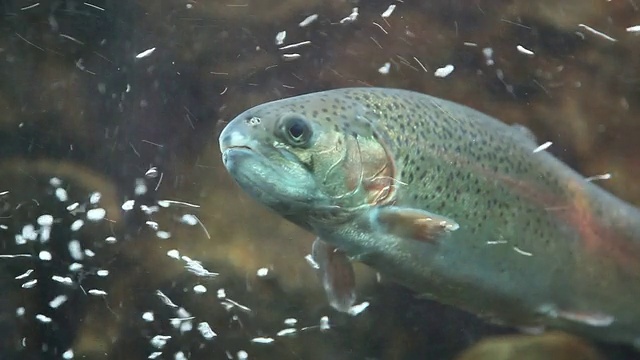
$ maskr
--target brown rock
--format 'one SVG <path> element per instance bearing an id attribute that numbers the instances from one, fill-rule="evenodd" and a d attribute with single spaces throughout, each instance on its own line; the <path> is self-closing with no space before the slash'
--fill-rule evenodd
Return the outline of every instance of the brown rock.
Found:
<path id="1" fill-rule="evenodd" d="M 559 332 L 552 332 L 541 335 L 517 335 L 494 337 L 483 340 L 458 356 L 455 360 L 546 360 L 550 359 L 559 360 L 603 360 L 599 353 L 585 341 L 577 337 Z"/>

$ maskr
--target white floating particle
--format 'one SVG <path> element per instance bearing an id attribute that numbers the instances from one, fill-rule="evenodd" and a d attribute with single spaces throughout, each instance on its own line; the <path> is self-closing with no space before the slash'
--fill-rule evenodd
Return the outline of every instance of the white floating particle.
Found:
<path id="1" fill-rule="evenodd" d="M 37 279 L 33 279 L 33 280 L 28 281 L 22 284 L 21 287 L 27 289 L 35 287 L 38 281 Z"/>
<path id="2" fill-rule="evenodd" d="M 143 179 L 136 179 L 136 184 L 134 189 L 134 193 L 136 196 L 140 196 L 146 194 L 147 190 L 147 186 Z"/>
<path id="3" fill-rule="evenodd" d="M 464 42 L 463 45 L 466 46 L 473 47 L 477 47 L 478 45 L 477 43 L 471 42 Z"/>
<path id="4" fill-rule="evenodd" d="M 286 31 L 281 31 L 277 33 L 275 39 L 275 44 L 279 46 L 283 44 L 287 34 Z"/>
<path id="5" fill-rule="evenodd" d="M 62 184 L 62 180 L 56 177 L 52 177 L 51 179 L 50 177 L 49 183 L 52 187 L 56 187 L 56 188 L 61 186 Z"/>
<path id="6" fill-rule="evenodd" d="M 358 13 L 358 7 L 354 7 L 356 8 L 353 8 L 351 14 L 341 20 L 340 21 L 341 24 L 350 23 L 356 21 L 359 14 Z"/>
<path id="7" fill-rule="evenodd" d="M 393 12 L 395 10 L 396 6 L 395 4 L 391 4 L 381 15 L 381 17 L 386 18 L 390 16 Z"/>
<path id="8" fill-rule="evenodd" d="M 62 354 L 62 358 L 66 360 L 69 360 L 74 358 L 74 353 L 72 349 L 69 349 Z"/>
<path id="9" fill-rule="evenodd" d="M 146 215 L 151 215 L 154 213 L 159 211 L 159 207 L 157 206 L 153 206 L 141 205 L 140 208 Z"/>
<path id="10" fill-rule="evenodd" d="M 49 302 L 49 306 L 54 309 L 58 308 L 60 306 L 68 300 L 68 297 L 65 295 L 59 295 L 57 296 Z"/>
<path id="11" fill-rule="evenodd" d="M 179 329 L 181 333 L 185 333 L 190 331 L 193 329 L 193 325 L 192 321 L 182 321 L 180 324 Z"/>
<path id="12" fill-rule="evenodd" d="M 268 275 L 269 273 L 269 269 L 264 267 L 257 270 L 256 275 L 259 277 L 264 277 Z"/>
<path id="13" fill-rule="evenodd" d="M 206 287 L 202 285 L 195 285 L 193 288 L 194 292 L 198 294 L 206 293 L 207 291 Z"/>
<path id="14" fill-rule="evenodd" d="M 145 177 L 150 178 L 155 178 L 158 176 L 158 172 L 156 167 L 150 167 L 147 171 L 146 170 Z"/>
<path id="15" fill-rule="evenodd" d="M 29 258 L 33 257 L 32 254 L 0 254 L 0 258 L 20 258 L 24 257 L 25 258 Z"/>
<path id="16" fill-rule="evenodd" d="M 250 313 L 253 311 L 248 307 L 243 305 L 235 301 L 228 298 L 226 298 L 225 301 L 222 301 L 221 304 L 222 305 L 228 310 L 232 308 L 236 307 L 240 310 L 246 313 Z"/>
<path id="17" fill-rule="evenodd" d="M 517 45 L 516 49 L 521 53 L 529 56 L 533 56 L 534 54 L 534 52 L 526 48 L 521 45 Z"/>
<path id="18" fill-rule="evenodd" d="M 158 349 L 162 348 L 166 345 L 167 341 L 171 339 L 171 336 L 165 335 L 156 335 L 150 340 L 150 344 L 154 347 Z"/>
<path id="19" fill-rule="evenodd" d="M 584 24 L 579 24 L 578 26 L 598 36 L 610 41 L 614 42 L 618 41 L 616 39 L 606 34 L 588 26 Z"/>
<path id="20" fill-rule="evenodd" d="M 284 324 L 288 326 L 295 326 L 297 324 L 298 320 L 294 318 L 288 318 L 284 320 Z"/>
<path id="21" fill-rule="evenodd" d="M 151 353 L 148 357 L 148 359 L 155 359 L 159 357 L 164 353 L 161 352 L 155 352 Z"/>
<path id="22" fill-rule="evenodd" d="M 70 271 L 75 272 L 82 270 L 84 266 L 82 264 L 75 262 L 71 264 L 70 264 L 68 268 Z"/>
<path id="23" fill-rule="evenodd" d="M 110 236 L 106 238 L 105 237 L 105 242 L 109 243 L 113 243 L 117 242 L 117 240 L 114 236 Z"/>
<path id="24" fill-rule="evenodd" d="M 171 301 L 169 297 L 165 295 L 162 291 L 158 290 L 156 290 L 156 294 L 164 304 L 170 307 L 177 308 L 178 306 Z"/>
<path id="25" fill-rule="evenodd" d="M 52 280 L 66 285 L 71 285 L 73 284 L 73 280 L 69 277 L 64 277 L 56 275 L 52 275 Z"/>
<path id="26" fill-rule="evenodd" d="M 106 210 L 102 208 L 94 208 L 96 209 L 91 209 L 87 211 L 86 216 L 89 221 L 91 221 L 95 222 L 103 220 L 106 214 Z"/>
<path id="27" fill-rule="evenodd" d="M 66 207 L 66 210 L 71 212 L 72 211 L 76 210 L 79 206 L 80 204 L 77 202 L 75 202 L 71 204 Z"/>
<path id="28" fill-rule="evenodd" d="M 612 176 L 610 173 L 606 173 L 604 174 L 596 175 L 585 178 L 585 181 L 592 182 L 590 181 L 603 180 L 607 180 L 612 178 Z"/>
<path id="29" fill-rule="evenodd" d="M 84 221 L 80 219 L 77 219 L 72 223 L 70 227 L 71 231 L 77 231 L 81 229 L 84 224 Z"/>
<path id="30" fill-rule="evenodd" d="M 35 227 L 31 224 L 26 224 L 22 229 L 21 234 L 24 239 L 29 240 L 36 240 L 37 238 L 37 232 L 35 231 Z"/>
<path id="31" fill-rule="evenodd" d="M 185 356 L 184 352 L 180 351 L 179 351 L 174 354 L 174 360 L 187 360 L 186 356 Z"/>
<path id="32" fill-rule="evenodd" d="M 16 316 L 20 317 L 24 315 L 26 310 L 25 309 L 24 307 L 18 307 L 16 310 Z"/>
<path id="33" fill-rule="evenodd" d="M 96 275 L 100 277 L 105 277 L 109 275 L 109 270 L 105 269 L 100 269 L 102 270 L 97 270 Z"/>
<path id="34" fill-rule="evenodd" d="M 290 328 L 281 330 L 277 333 L 277 336 L 281 337 L 284 336 L 290 336 L 295 334 L 296 332 L 297 334 L 297 329 L 293 328 Z"/>
<path id="35" fill-rule="evenodd" d="M 47 226 L 49 227 L 53 225 L 53 220 L 54 220 L 52 215 L 45 214 L 38 217 L 37 220 L 38 225 L 43 226 Z"/>
<path id="36" fill-rule="evenodd" d="M 637 26 L 633 26 L 626 28 L 627 33 L 628 32 L 635 33 L 637 32 L 640 33 L 640 25 L 635 25 Z"/>
<path id="37" fill-rule="evenodd" d="M 1 191 L 0 194 L 0 196 L 3 196 L 8 194 L 10 192 L 8 191 Z"/>
<path id="38" fill-rule="evenodd" d="M 137 59 L 139 59 L 150 56 L 156 49 L 155 47 L 151 48 L 150 48 L 139 53 L 134 57 Z"/>
<path id="39" fill-rule="evenodd" d="M 176 311 L 177 316 L 182 319 L 185 320 L 189 320 L 194 318 L 192 316 L 185 308 L 181 307 Z"/>
<path id="40" fill-rule="evenodd" d="M 160 208 L 160 207 L 156 205 L 151 205 L 153 206 L 148 206 L 142 207 L 141 205 L 142 210 L 148 215 L 159 212 Z"/>
<path id="41" fill-rule="evenodd" d="M 179 221 L 187 225 L 193 226 L 197 225 L 198 222 L 196 217 L 194 215 L 190 214 L 183 214 Z"/>
<path id="42" fill-rule="evenodd" d="M 219 275 L 218 273 L 212 272 L 204 268 L 200 262 L 199 261 L 188 259 L 190 260 L 184 260 L 188 263 L 185 265 L 185 269 L 190 272 L 196 275 L 196 276 L 207 277 L 214 277 Z M 187 257 L 183 256 L 183 261 L 185 258 L 189 259 Z"/>
<path id="43" fill-rule="evenodd" d="M 15 241 L 16 245 L 22 245 L 26 244 L 27 240 L 20 234 L 16 234 L 14 238 L 15 238 Z"/>
<path id="44" fill-rule="evenodd" d="M 51 227 L 45 226 L 40 229 L 40 235 L 39 233 L 40 241 L 41 243 L 45 243 L 49 241 L 50 239 L 51 231 Z"/>
<path id="45" fill-rule="evenodd" d="M 301 22 L 299 24 L 300 27 L 305 27 L 316 21 L 318 17 L 318 14 L 312 14 L 306 18 Z"/>
<path id="46" fill-rule="evenodd" d="M 51 253 L 45 250 L 41 251 L 40 250 L 38 257 L 39 255 L 39 259 L 43 261 L 48 261 L 52 260 L 52 256 Z"/>
<path id="47" fill-rule="evenodd" d="M 302 46 L 311 44 L 311 41 L 305 40 L 307 41 L 303 41 L 296 43 L 295 43 L 280 47 L 279 50 L 285 50 L 294 48 Z"/>
<path id="48" fill-rule="evenodd" d="M 391 62 L 386 62 L 383 66 L 378 69 L 378 72 L 381 74 L 385 75 L 389 73 L 391 64 L 389 63 Z"/>
<path id="49" fill-rule="evenodd" d="M 97 289 L 91 289 L 87 291 L 88 293 L 88 294 L 96 296 L 106 296 L 107 294 L 108 293 L 103 290 Z"/>
<path id="50" fill-rule="evenodd" d="M 200 208 L 200 205 L 190 203 L 182 201 L 173 200 L 169 200 L 165 199 L 166 200 L 158 200 L 157 203 L 160 206 L 164 208 L 168 208 L 169 206 L 173 204 L 182 206 L 187 207 L 196 208 Z"/>
<path id="51" fill-rule="evenodd" d="M 491 66 L 494 65 L 493 55 L 494 51 L 492 48 L 488 47 L 487 48 L 483 48 L 482 52 L 485 57 L 486 64 L 487 66 Z"/>
<path id="52" fill-rule="evenodd" d="M 43 323 L 49 323 L 53 320 L 52 319 L 42 314 L 37 314 L 35 317 L 37 320 Z"/>
<path id="53" fill-rule="evenodd" d="M 217 290 L 217 297 L 220 299 L 225 299 L 226 297 L 226 293 L 224 288 L 222 288 Z"/>
<path id="54" fill-rule="evenodd" d="M 154 313 L 150 311 L 149 311 L 142 313 L 142 319 L 147 322 L 153 322 L 155 318 Z"/>
<path id="55" fill-rule="evenodd" d="M 24 273 L 15 277 L 16 280 L 19 280 L 27 277 L 31 275 L 29 274 L 32 274 L 34 270 L 33 269 L 29 269 Z"/>
<path id="56" fill-rule="evenodd" d="M 247 360 L 248 358 L 248 353 L 245 351 L 243 350 L 241 350 L 237 352 L 237 359 L 240 360 Z"/>
<path id="57" fill-rule="evenodd" d="M 504 240 L 497 240 L 493 241 L 486 241 L 486 244 L 489 245 L 490 245 L 507 244 L 508 242 Z"/>
<path id="58" fill-rule="evenodd" d="M 320 267 L 311 254 L 307 254 L 305 257 L 305 259 L 307 262 L 312 268 L 317 270 L 321 268 Z"/>
<path id="59" fill-rule="evenodd" d="M 210 325 L 206 322 L 200 322 L 197 327 L 202 336 L 207 340 L 211 340 L 218 335 L 211 329 Z"/>
<path id="60" fill-rule="evenodd" d="M 155 231 L 157 231 L 159 227 L 159 224 L 157 222 L 153 221 L 146 221 L 145 224 Z"/>
<path id="61" fill-rule="evenodd" d="M 174 249 L 167 251 L 167 256 L 168 256 L 175 259 L 180 259 L 180 255 L 178 250 Z"/>
<path id="62" fill-rule="evenodd" d="M 180 329 L 179 328 L 183 320 L 181 319 L 175 318 L 170 319 L 170 321 L 171 325 L 176 329 Z"/>
<path id="63" fill-rule="evenodd" d="M 63 188 L 56 188 L 55 193 L 56 198 L 61 202 L 65 202 L 68 200 L 68 196 L 67 191 Z"/>
<path id="64" fill-rule="evenodd" d="M 161 239 L 169 239 L 171 237 L 171 233 L 166 231 L 157 231 L 156 234 L 157 237 Z"/>
<path id="65" fill-rule="evenodd" d="M 524 256 L 533 256 L 533 254 L 529 252 L 522 250 L 515 246 L 513 246 L 513 250 L 520 254 Z"/>
<path id="66" fill-rule="evenodd" d="M 189 317 L 187 318 L 171 318 L 171 324 L 182 333 L 190 332 L 193 328 L 193 324 L 192 319 L 193 321 L 194 317 Z"/>
<path id="67" fill-rule="evenodd" d="M 84 252 L 84 254 L 88 257 L 93 257 L 95 256 L 95 252 L 93 252 L 93 251 L 89 249 L 85 249 Z"/>
<path id="68" fill-rule="evenodd" d="M 320 320 L 320 329 L 321 331 L 325 331 L 330 329 L 329 319 L 328 316 L 322 316 Z"/>
<path id="69" fill-rule="evenodd" d="M 103 195 L 99 192 L 94 192 L 90 195 L 89 202 L 94 205 L 98 203 L 100 200 L 102 196 Z"/>
<path id="70" fill-rule="evenodd" d="M 540 145 L 533 150 L 533 153 L 537 153 L 545 150 L 549 148 L 552 144 L 551 140 L 546 142 Z"/>
<path id="71" fill-rule="evenodd" d="M 275 339 L 268 337 L 258 337 L 251 339 L 252 344 L 253 343 L 262 344 L 269 344 L 275 341 L 273 340 Z"/>
<path id="72" fill-rule="evenodd" d="M 285 53 L 287 54 L 282 54 L 282 58 L 286 61 L 290 61 L 295 60 L 301 57 L 302 56 L 298 53 Z"/>
<path id="73" fill-rule="evenodd" d="M 437 77 L 443 78 L 449 75 L 453 72 L 455 68 L 453 65 L 449 64 L 445 66 L 437 69 L 436 70 L 433 74 Z"/>
<path id="74" fill-rule="evenodd" d="M 370 304 L 368 303 L 370 302 L 364 302 L 360 304 L 354 305 L 348 310 L 349 315 L 354 316 L 356 316 L 363 312 Z"/>
<path id="75" fill-rule="evenodd" d="M 135 200 L 128 200 L 124 202 L 121 207 L 123 211 L 129 211 L 133 209 L 135 204 Z"/>
<path id="76" fill-rule="evenodd" d="M 71 240 L 68 244 L 68 249 L 71 256 L 74 260 L 81 260 L 85 257 L 82 251 L 81 246 L 78 240 Z"/>
<path id="77" fill-rule="evenodd" d="M 7 230 L 8 228 L 8 226 L 3 224 L 0 224 L 0 229 Z"/>

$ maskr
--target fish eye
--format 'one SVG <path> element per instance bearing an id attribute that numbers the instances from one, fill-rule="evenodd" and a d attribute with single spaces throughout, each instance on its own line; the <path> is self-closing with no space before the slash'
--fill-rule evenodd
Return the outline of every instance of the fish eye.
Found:
<path id="1" fill-rule="evenodd" d="M 299 115 L 286 115 L 281 120 L 281 129 L 284 137 L 291 145 L 298 146 L 307 146 L 311 138 L 312 131 L 308 121 L 303 117 Z"/>

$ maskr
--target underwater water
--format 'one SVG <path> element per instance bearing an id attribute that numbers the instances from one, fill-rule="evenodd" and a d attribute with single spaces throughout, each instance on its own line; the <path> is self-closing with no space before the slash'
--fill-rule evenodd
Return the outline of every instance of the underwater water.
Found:
<path id="1" fill-rule="evenodd" d="M 482 320 L 454 308 L 416 297 L 410 290 L 378 277 L 367 266 L 356 264 L 358 305 L 351 314 L 338 313 L 328 305 L 321 283 L 306 260 L 314 236 L 261 207 L 238 188 L 222 165 L 217 135 L 230 119 L 251 106 L 288 96 L 347 86 L 373 86 L 411 89 L 468 105 L 509 123 L 526 125 L 542 143 L 550 141 L 549 151 L 586 176 L 610 175 L 598 183 L 627 202 L 640 206 L 640 146 L 640 2 L 582 0 L 550 1 L 460 1 L 230 0 L 48 1 L 4 0 L 0 6 L 0 359 L 469 359 L 554 358 L 619 359 L 640 358 L 632 348 L 552 333 L 538 339 Z M 506 348 L 520 349 L 518 355 L 506 355 Z"/>

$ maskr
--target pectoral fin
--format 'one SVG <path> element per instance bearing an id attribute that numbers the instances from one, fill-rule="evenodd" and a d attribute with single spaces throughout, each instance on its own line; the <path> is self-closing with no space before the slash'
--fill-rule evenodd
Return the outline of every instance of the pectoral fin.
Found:
<path id="1" fill-rule="evenodd" d="M 348 312 L 350 308 L 354 305 L 356 299 L 355 290 L 355 276 L 352 264 L 344 252 L 336 248 L 317 238 L 314 242 L 312 248 L 312 257 L 318 267 L 318 271 L 327 297 L 331 306 L 337 310 L 343 312 Z"/>
<path id="2" fill-rule="evenodd" d="M 417 241 L 430 242 L 434 243 L 447 234 L 458 229 L 459 225 L 454 221 L 446 217 L 417 209 L 391 206 L 379 207 L 372 209 L 369 217 L 372 227 L 377 230 L 392 234 L 398 237 L 412 239 Z"/>

